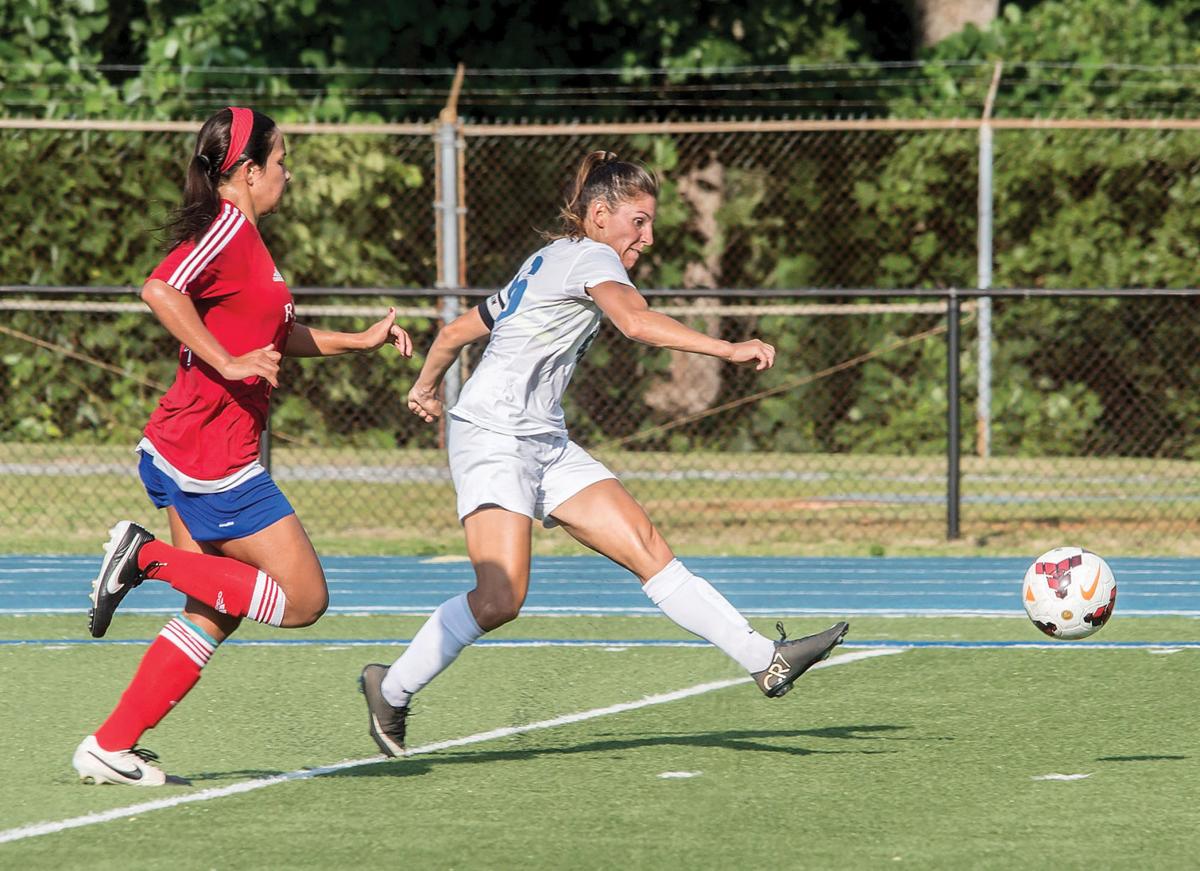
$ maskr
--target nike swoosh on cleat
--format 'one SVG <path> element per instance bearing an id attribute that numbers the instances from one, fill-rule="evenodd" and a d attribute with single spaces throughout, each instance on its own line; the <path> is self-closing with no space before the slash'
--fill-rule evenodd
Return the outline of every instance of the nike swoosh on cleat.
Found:
<path id="1" fill-rule="evenodd" d="M 1103 568 L 1098 566 L 1097 571 L 1090 588 L 1086 589 L 1081 588 L 1081 594 L 1085 600 L 1090 601 L 1093 597 L 1097 588 L 1098 582 Z"/>
<path id="2" fill-rule="evenodd" d="M 143 774 L 141 770 L 136 768 L 131 771 L 123 770 L 112 765 L 91 751 L 87 752 L 96 759 L 111 770 L 124 777 L 131 780 L 138 780 L 142 779 Z"/>
<path id="3" fill-rule="evenodd" d="M 383 729 L 381 724 L 376 715 L 372 714 L 371 717 L 373 726 L 383 742 L 387 744 L 397 755 L 403 755 L 405 748 L 391 739 Z"/>

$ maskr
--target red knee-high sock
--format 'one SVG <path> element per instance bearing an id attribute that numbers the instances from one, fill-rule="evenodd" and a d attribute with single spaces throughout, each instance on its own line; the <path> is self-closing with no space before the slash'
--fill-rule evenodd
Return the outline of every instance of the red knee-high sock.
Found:
<path id="1" fill-rule="evenodd" d="M 112 713 L 95 733 L 96 741 L 103 749 L 112 751 L 130 749 L 146 730 L 154 727 L 192 688 L 200 678 L 201 670 L 213 653 L 216 646 L 212 639 L 181 616 L 172 620 L 163 628 L 144 656 L 135 675 Z"/>
<path id="2" fill-rule="evenodd" d="M 255 567 L 231 558 L 182 550 L 159 540 L 153 540 L 143 545 L 138 554 L 138 567 L 146 572 L 146 577 L 167 582 L 174 588 L 209 605 L 219 612 L 237 617 L 247 617 L 258 622 L 276 626 L 281 625 L 286 605 L 286 597 L 276 581 Z"/>

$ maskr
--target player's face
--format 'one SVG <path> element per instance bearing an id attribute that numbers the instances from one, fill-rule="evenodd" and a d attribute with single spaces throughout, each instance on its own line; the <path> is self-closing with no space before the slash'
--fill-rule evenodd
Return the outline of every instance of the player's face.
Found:
<path id="1" fill-rule="evenodd" d="M 616 209 L 608 213 L 602 230 L 603 238 L 599 239 L 613 247 L 620 257 L 623 265 L 628 270 L 637 262 L 644 247 L 653 244 L 653 225 L 656 209 L 656 198 L 647 194 L 640 194 L 631 199 L 620 203 Z"/>
<path id="2" fill-rule="evenodd" d="M 257 213 L 261 215 L 273 213 L 278 207 L 282 199 L 284 191 L 291 177 L 285 165 L 286 149 L 283 135 L 277 132 L 274 144 L 264 167 L 256 167 L 256 173 L 252 190 Z"/>

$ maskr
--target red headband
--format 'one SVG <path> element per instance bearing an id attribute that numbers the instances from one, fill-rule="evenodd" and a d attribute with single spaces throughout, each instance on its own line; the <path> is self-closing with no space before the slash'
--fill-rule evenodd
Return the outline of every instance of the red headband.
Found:
<path id="1" fill-rule="evenodd" d="M 230 128 L 230 138 L 228 150 L 219 172 L 223 174 L 233 166 L 241 155 L 245 148 L 253 128 L 253 113 L 250 109 L 235 107 L 228 107 L 232 115 L 232 122 Z"/>

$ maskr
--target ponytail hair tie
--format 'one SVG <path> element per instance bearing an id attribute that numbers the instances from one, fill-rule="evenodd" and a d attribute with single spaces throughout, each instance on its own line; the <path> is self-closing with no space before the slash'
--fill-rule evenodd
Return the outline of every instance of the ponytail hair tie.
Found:
<path id="1" fill-rule="evenodd" d="M 229 147 L 220 169 L 221 174 L 227 172 L 238 160 L 245 148 L 253 128 L 253 112 L 249 109 L 237 107 L 228 107 L 232 115 L 229 138 Z"/>

